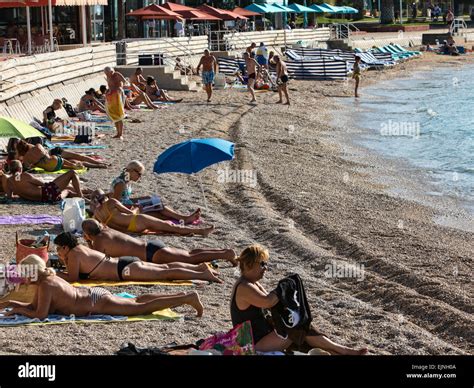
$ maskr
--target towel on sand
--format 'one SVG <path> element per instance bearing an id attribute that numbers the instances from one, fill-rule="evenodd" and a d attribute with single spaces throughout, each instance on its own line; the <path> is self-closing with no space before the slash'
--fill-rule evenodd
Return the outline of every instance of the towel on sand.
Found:
<path id="1" fill-rule="evenodd" d="M 35 167 L 32 169 L 34 173 L 45 174 L 62 174 L 66 173 L 70 171 L 70 169 L 63 169 L 52 172 L 46 171 L 44 169 L 37 167 Z M 83 168 L 79 169 L 75 169 L 74 171 L 79 174 L 82 174 L 86 172 L 87 170 L 87 168 Z"/>
<path id="2" fill-rule="evenodd" d="M 0 216 L 0 225 L 11 225 L 32 224 L 52 224 L 54 225 L 62 223 L 62 218 L 58 216 L 43 215 L 41 214 L 39 215 L 20 215 L 4 216 Z"/>
<path id="3" fill-rule="evenodd" d="M 181 318 L 181 316 L 170 309 L 166 309 L 164 310 L 160 310 L 148 315 L 142 315 L 130 317 L 124 316 L 98 315 L 92 315 L 84 317 L 65 316 L 61 315 L 51 314 L 44 320 L 40 320 L 36 318 L 29 318 L 24 316 L 18 315 L 6 317 L 0 311 L 0 327 L 27 325 L 47 325 L 56 324 L 79 323 L 99 323 L 122 322 L 129 322 L 151 320 L 177 320 Z"/>
<path id="4" fill-rule="evenodd" d="M 72 283 L 71 284 L 76 287 L 88 286 L 86 287 L 111 286 L 116 286 L 139 285 L 159 285 L 182 286 L 190 286 L 201 281 L 196 280 L 190 281 L 119 281 L 97 280 L 86 280 Z"/>

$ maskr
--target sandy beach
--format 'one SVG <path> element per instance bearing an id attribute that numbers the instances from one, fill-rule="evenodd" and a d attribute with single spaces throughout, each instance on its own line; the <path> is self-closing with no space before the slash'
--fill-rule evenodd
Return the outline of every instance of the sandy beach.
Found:
<path id="1" fill-rule="evenodd" d="M 216 226 L 216 231 L 208 237 L 162 237 L 167 245 L 184 248 L 211 247 L 234 248 L 238 253 L 250 243 L 260 243 L 270 250 L 270 269 L 262 283 L 271 290 L 287 272 L 298 272 L 304 280 L 316 327 L 344 345 L 356 347 L 368 346 L 370 354 L 473 354 L 473 268 L 474 232 L 441 225 L 436 219 L 449 218 L 452 226 L 460 215 L 439 203 L 434 207 L 392 194 L 397 185 L 422 185 L 413 174 L 398 170 L 396 165 L 352 144 L 350 139 L 361 129 L 347 116 L 348 104 L 341 104 L 341 98 L 353 101 L 353 83 L 290 81 L 292 106 L 275 105 L 278 97 L 274 92 L 258 93 L 258 105 L 251 105 L 249 94 L 235 89 L 217 90 L 211 104 L 206 103 L 205 93 L 169 92 L 174 96 L 183 97 L 185 102 L 159 110 L 130 113 L 125 125 L 125 141 L 115 141 L 109 136 L 102 142 L 109 147 L 101 152 L 113 166 L 106 170 L 90 170 L 84 177 L 84 187 L 108 189 L 112 180 L 130 160 L 139 159 L 145 164 L 147 172 L 134 187 L 134 195 L 161 194 L 169 205 L 181 211 L 191 211 L 201 206 L 204 220 Z M 204 317 L 195 319 L 190 308 L 176 308 L 185 318 L 178 322 L 157 321 L 149 322 L 31 326 L 0 329 L 0 352 L 6 354 L 114 354 L 123 342 L 132 342 L 139 346 L 158 346 L 173 342 L 190 343 L 231 328 L 229 305 L 233 283 L 240 274 L 226 263 L 221 263 L 219 271 L 224 284 L 207 284 L 190 287 L 116 287 L 111 291 L 132 293 L 198 291 L 205 306 Z M 170 145 L 196 137 L 219 137 L 235 142 L 236 160 L 209 167 L 200 174 L 206 193 L 208 211 L 204 207 L 197 177 L 177 174 L 154 175 L 151 171 L 158 155 Z M 395 77 L 408 77 L 416 71 L 430 71 L 440 66 L 459 66 L 472 61 L 472 56 L 449 57 L 429 53 L 420 58 L 399 65 L 394 69 L 364 72 L 360 92 L 364 99 L 364 86 Z M 52 234 L 60 231 L 45 225 L 0 227 L 0 246 L 4 261 L 15 256 L 15 231 L 48 229 Z M 59 206 L 17 205 L 0 206 L 0 214 L 60 214 Z M 361 278 L 327 277 L 327 269 L 350 265 L 363 270 Z M 232 182 L 232 170 L 247 174 L 243 182 Z"/>

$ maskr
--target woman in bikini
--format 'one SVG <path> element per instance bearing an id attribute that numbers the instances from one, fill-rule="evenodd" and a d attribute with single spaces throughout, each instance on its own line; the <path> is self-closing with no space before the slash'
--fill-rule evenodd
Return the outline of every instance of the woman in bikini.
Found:
<path id="1" fill-rule="evenodd" d="M 181 102 L 184 99 L 172 99 L 167 93 L 167 91 L 159 88 L 154 77 L 150 76 L 148 76 L 146 80 L 146 93 L 151 100 L 154 101 L 172 102 L 177 103 Z"/>
<path id="2" fill-rule="evenodd" d="M 131 198 L 132 190 L 131 182 L 137 182 L 145 172 L 145 166 L 139 161 L 133 160 L 125 167 L 121 174 L 112 181 L 110 197 L 120 201 L 125 206 L 138 210 L 138 212 L 142 213 L 142 209 L 138 207 L 137 200 L 148 198 L 150 197 Z M 150 216 L 165 220 L 172 220 L 181 221 L 186 225 L 191 224 L 200 219 L 201 211 L 199 208 L 189 215 L 181 214 L 167 206 L 163 206 L 163 208 L 159 210 L 147 211 L 146 214 Z"/>
<path id="3" fill-rule="evenodd" d="M 205 263 L 198 264 L 178 263 L 157 264 L 143 261 L 136 257 L 126 256 L 114 258 L 92 249 L 84 245 L 80 245 L 76 237 L 70 233 L 61 233 L 55 238 L 54 242 L 57 247 L 58 256 L 64 263 L 67 269 L 67 274 L 59 275 L 69 282 L 84 280 L 139 281 L 178 280 L 202 280 L 222 283 L 222 280 L 215 275 L 218 274 Z"/>
<path id="4" fill-rule="evenodd" d="M 178 225 L 173 224 L 169 221 L 164 221 L 145 214 L 139 214 L 121 204 L 120 202 L 113 198 L 108 198 L 102 190 L 96 190 L 92 195 L 90 209 L 93 213 L 94 218 L 105 225 L 120 231 L 127 231 L 133 233 L 143 233 L 144 231 L 185 235 L 196 234 L 206 236 L 214 230 L 214 226 L 210 226 L 201 228 Z"/>
<path id="5" fill-rule="evenodd" d="M 30 168 L 33 167 L 38 167 L 50 172 L 58 171 L 64 168 L 69 169 L 81 169 L 85 167 L 92 168 L 107 168 L 106 164 L 92 158 L 67 151 L 59 147 L 57 147 L 48 152 L 41 144 L 32 145 L 20 139 L 16 145 L 17 154 L 24 164 Z"/>
<path id="6" fill-rule="evenodd" d="M 98 287 L 74 287 L 60 277 L 55 275 L 55 271 L 51 268 L 47 268 L 45 262 L 39 257 L 35 255 L 29 255 L 21 263 L 18 268 L 22 277 L 26 279 L 28 283 L 36 284 L 38 288 L 32 302 L 28 303 L 11 300 L 0 303 L 0 309 L 11 308 L 5 315 L 12 315 L 19 314 L 31 318 L 45 319 L 50 314 L 74 315 L 79 317 L 91 315 L 114 315 L 129 316 L 150 314 L 156 311 L 184 305 L 188 305 L 195 309 L 198 316 L 202 316 L 203 307 L 197 292 L 192 292 L 166 295 L 162 294 L 145 294 L 135 298 L 124 298 L 112 295 L 108 290 Z M 32 267 L 36 271 L 29 271 Z"/>

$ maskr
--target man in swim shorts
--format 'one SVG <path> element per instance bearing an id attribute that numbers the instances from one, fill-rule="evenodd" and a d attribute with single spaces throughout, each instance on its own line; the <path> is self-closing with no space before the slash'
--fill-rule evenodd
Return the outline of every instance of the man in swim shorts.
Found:
<path id="1" fill-rule="evenodd" d="M 77 197 L 83 197 L 79 179 L 77 173 L 73 170 L 61 175 L 51 182 L 45 182 L 36 178 L 31 174 L 23 172 L 22 166 L 21 162 L 15 160 L 10 163 L 10 171 L 11 175 L 1 174 L 2 186 L 4 191 L 8 198 L 12 199 L 14 194 L 26 200 L 46 202 L 52 203 L 57 202 L 68 196 Z"/>
<path id="2" fill-rule="evenodd" d="M 208 49 L 204 49 L 204 54 L 201 58 L 196 70 L 197 74 L 199 74 L 200 67 L 203 66 L 202 77 L 202 81 L 205 86 L 208 99 L 207 102 L 211 102 L 212 92 L 212 85 L 214 81 L 214 77 L 217 72 L 217 61 L 215 57 L 211 55 Z"/>
<path id="3" fill-rule="evenodd" d="M 126 256 L 137 257 L 143 261 L 159 264 L 164 264 L 174 262 L 181 262 L 193 264 L 197 264 L 216 259 L 221 259 L 229 261 L 234 265 L 236 264 L 235 257 L 235 252 L 231 249 L 199 249 L 189 252 L 185 250 L 170 247 L 166 247 L 162 241 L 158 239 L 147 241 L 137 238 L 104 226 L 94 219 L 83 220 L 82 226 L 84 237 L 90 248 L 112 257 Z"/>

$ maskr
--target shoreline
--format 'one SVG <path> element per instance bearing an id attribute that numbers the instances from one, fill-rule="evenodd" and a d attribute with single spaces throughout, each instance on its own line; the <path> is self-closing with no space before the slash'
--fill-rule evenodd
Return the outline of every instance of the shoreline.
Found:
<path id="1" fill-rule="evenodd" d="M 340 82 L 317 82 L 291 81 L 289 88 L 293 105 L 286 107 L 275 104 L 278 96 L 270 92 L 257 94 L 259 105 L 250 105 L 248 93 L 230 89 L 216 91 L 212 104 L 206 104 L 204 93 L 169 92 L 174 97 L 185 97 L 185 102 L 151 112 L 132 112 L 125 126 L 126 141 L 119 142 L 108 137 L 103 142 L 110 147 L 102 152 L 113 167 L 106 170 L 89 170 L 85 186 L 89 188 L 108 188 L 111 181 L 130 159 L 141 159 L 147 170 L 139 184 L 134 185 L 134 196 L 160 193 L 166 202 L 178 210 L 186 212 L 203 205 L 197 178 L 180 174 L 155 175 L 151 172 L 156 156 L 172 144 L 195 137 L 219 137 L 235 142 L 237 156 L 233 161 L 208 168 L 200 174 L 206 193 L 209 210 L 203 213 L 204 220 L 217 226 L 216 232 L 206 238 L 165 236 L 161 239 L 169 246 L 191 248 L 205 247 L 233 248 L 239 252 L 250 243 L 260 243 L 270 250 L 270 269 L 262 283 L 270 291 L 287 272 L 298 272 L 303 280 L 316 327 L 344 345 L 356 347 L 367 346 L 371 354 L 472 354 L 474 348 L 472 322 L 472 248 L 468 244 L 474 234 L 436 225 L 432 220 L 434 210 L 409 200 L 392 197 L 381 184 L 371 181 L 370 173 L 376 173 L 376 162 L 349 161 L 337 140 L 341 129 L 333 126 L 331 118 L 343 110 L 334 97 L 347 97 L 354 91 Z M 191 287 L 136 286 L 110 287 L 111 292 L 128 292 L 136 295 L 151 292 L 171 293 L 198 290 L 205 308 L 203 318 L 195 319 L 187 308 L 175 309 L 186 318 L 176 322 L 157 321 L 150 322 L 14 327 L 0 329 L 0 342 L 5 343 L 2 352 L 10 354 L 114 354 L 123 342 L 131 342 L 139 346 L 159 346 L 170 342 L 189 343 L 231 328 L 229 305 L 233 284 L 239 275 L 237 270 L 221 263 L 219 273 L 225 284 L 208 284 Z M 14 205 L 1 207 L 1 214 L 59 214 L 59 206 Z M 423 59 L 399 65 L 399 68 L 371 74 L 371 82 L 410 73 L 413 69 L 428 66 Z M 26 225 L 0 228 L 0 246 L 5 258 L 14 257 L 14 231 L 29 229 Z M 219 169 L 255 171 L 257 182 L 219 182 Z M 364 279 L 328 276 L 327 266 L 355 266 L 363 269 Z M 56 229 L 35 224 L 30 230 L 48 229 L 53 234 Z M 141 123 L 132 123 L 129 119 L 139 119 Z"/>
<path id="2" fill-rule="evenodd" d="M 427 167 L 417 166 L 408 159 L 385 154 L 380 150 L 375 149 L 364 143 L 364 136 L 375 134 L 374 129 L 365 128 L 362 124 L 351 123 L 351 115 L 354 111 L 366 113 L 370 110 L 359 107 L 356 103 L 352 104 L 341 98 L 335 104 L 347 111 L 346 115 L 340 115 L 338 110 L 333 118 L 334 125 L 344 131 L 339 133 L 336 143 L 341 145 L 344 153 L 348 155 L 348 159 L 364 164 L 365 162 L 385 165 L 372 175 L 373 183 L 386 187 L 386 192 L 393 196 L 412 201 L 431 207 L 440 214 L 433 220 L 440 225 L 455 228 L 469 232 L 474 232 L 474 202 L 465 197 L 461 198 L 439 191 L 433 179 L 429 175 L 430 169 Z M 422 70 L 414 69 L 407 74 L 403 74 L 398 77 L 389 76 L 388 78 L 375 81 L 369 79 L 368 88 L 373 88 L 378 85 L 408 78 L 421 78 Z M 461 65 L 463 66 L 474 64 L 474 58 L 470 58 L 469 62 Z M 366 93 L 364 97 L 375 98 L 370 94 Z M 443 65 L 442 70 L 450 67 Z M 432 71 L 436 64 L 431 64 Z M 355 128 L 350 128 L 349 122 Z M 344 130 L 349 127 L 349 131 Z"/>

